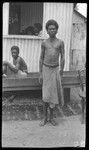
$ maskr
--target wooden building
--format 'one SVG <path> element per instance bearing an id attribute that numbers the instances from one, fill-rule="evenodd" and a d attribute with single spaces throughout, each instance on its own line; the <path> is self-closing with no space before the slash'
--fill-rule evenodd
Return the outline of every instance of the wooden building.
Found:
<path id="1" fill-rule="evenodd" d="M 73 13 L 72 26 L 72 30 L 71 43 L 70 58 L 70 70 L 77 70 L 83 68 L 84 68 L 86 61 L 86 41 L 87 43 L 86 38 L 87 37 L 86 34 L 87 28 L 86 30 L 87 21 L 86 17 L 79 13 L 78 11 L 74 10 Z"/>
<path id="2" fill-rule="evenodd" d="M 58 29 L 57 37 L 61 39 L 65 42 L 65 70 L 69 70 L 70 52 L 71 33 L 72 29 L 72 21 L 74 4 L 72 3 L 29 3 L 31 2 L 27 3 L 23 2 L 24 3 L 18 3 L 14 2 L 16 3 L 4 3 L 3 6 L 3 60 L 9 60 L 10 62 L 11 57 L 10 48 L 14 45 L 15 45 L 19 46 L 20 50 L 20 54 L 24 59 L 28 65 L 28 68 L 29 72 L 38 72 L 39 70 L 39 60 L 41 48 L 41 44 L 42 40 L 46 39 L 48 36 L 45 29 L 45 23 L 50 19 L 54 19 L 58 22 L 59 26 L 59 31 Z M 35 23 L 40 23 L 42 26 L 42 36 L 28 35 L 24 35 L 22 34 L 23 30 L 27 28 L 29 26 L 33 26 L 34 24 Z"/>
<path id="3" fill-rule="evenodd" d="M 3 60 L 9 60 L 10 62 L 11 56 L 10 49 L 13 45 L 17 45 L 20 49 L 20 54 L 24 59 L 26 62 L 28 66 L 28 71 L 31 72 L 38 72 L 39 70 L 39 60 L 41 48 L 41 44 L 42 40 L 46 39 L 48 36 L 45 29 L 45 23 L 50 19 L 54 19 L 58 22 L 59 26 L 59 31 L 58 29 L 57 37 L 63 40 L 65 44 L 65 71 L 71 70 L 75 70 L 76 69 L 77 61 L 76 57 L 82 52 L 83 56 L 85 53 L 86 46 L 85 35 L 86 29 L 84 30 L 84 34 L 80 35 L 83 40 L 79 40 L 78 38 L 80 31 L 84 26 L 85 29 L 85 21 L 86 19 L 81 15 L 76 11 L 74 11 L 74 3 L 39 3 L 37 2 L 33 3 L 29 2 L 27 3 L 23 2 L 18 3 L 14 2 L 12 3 L 3 3 Z M 42 35 L 40 36 L 31 35 L 23 34 L 23 32 L 27 27 L 31 27 L 36 23 L 40 23 L 42 27 Z M 76 36 L 75 34 L 75 30 L 79 30 L 79 32 L 76 32 Z M 79 29 L 76 29 L 76 28 L 78 24 Z"/>

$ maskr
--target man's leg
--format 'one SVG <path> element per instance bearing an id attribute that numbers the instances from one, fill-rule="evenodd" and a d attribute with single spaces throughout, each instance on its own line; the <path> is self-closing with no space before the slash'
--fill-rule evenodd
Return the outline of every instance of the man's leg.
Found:
<path id="1" fill-rule="evenodd" d="M 6 74 L 7 72 L 7 65 L 3 65 L 2 72 L 2 74 Z"/>
<path id="2" fill-rule="evenodd" d="M 7 64 L 7 73 L 6 73 L 8 77 L 15 77 L 17 73 L 15 73 L 11 70 L 9 66 Z"/>
<path id="3" fill-rule="evenodd" d="M 45 102 L 43 106 L 44 116 L 44 118 L 41 122 L 40 126 L 44 126 L 47 122 L 47 118 L 48 112 L 49 103 Z"/>
<path id="4" fill-rule="evenodd" d="M 17 76 L 18 78 L 22 77 L 20 78 L 24 77 L 22 78 L 27 77 L 27 73 L 25 72 L 21 72 L 23 71 L 19 70 Z"/>
<path id="5" fill-rule="evenodd" d="M 50 119 L 49 120 L 52 125 L 55 126 L 57 125 L 57 123 L 53 118 L 53 113 L 55 106 L 54 104 L 50 104 L 50 108 L 49 106 L 50 110 Z"/>

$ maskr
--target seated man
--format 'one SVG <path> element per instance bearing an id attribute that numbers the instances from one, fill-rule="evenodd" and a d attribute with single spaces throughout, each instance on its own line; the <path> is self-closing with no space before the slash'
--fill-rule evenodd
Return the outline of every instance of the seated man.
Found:
<path id="1" fill-rule="evenodd" d="M 26 77 L 28 72 L 27 71 L 27 66 L 24 60 L 22 60 L 24 59 L 19 56 L 19 47 L 17 46 L 12 46 L 11 49 L 12 59 L 13 57 L 12 63 L 8 62 L 9 61 L 4 61 L 3 64 L 3 75 L 4 77 L 7 76 L 22 77 Z"/>

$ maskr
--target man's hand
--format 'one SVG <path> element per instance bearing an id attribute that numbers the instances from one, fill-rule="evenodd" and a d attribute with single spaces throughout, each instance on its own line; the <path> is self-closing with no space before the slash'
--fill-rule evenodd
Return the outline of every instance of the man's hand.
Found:
<path id="1" fill-rule="evenodd" d="M 60 75 L 63 76 L 63 70 L 60 70 Z"/>
<path id="2" fill-rule="evenodd" d="M 43 76 L 41 72 L 39 78 L 39 83 L 42 84 L 43 82 Z"/>

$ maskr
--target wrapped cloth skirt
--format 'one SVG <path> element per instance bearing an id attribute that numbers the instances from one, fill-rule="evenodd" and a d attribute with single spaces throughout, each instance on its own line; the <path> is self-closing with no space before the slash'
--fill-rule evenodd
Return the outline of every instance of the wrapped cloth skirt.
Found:
<path id="1" fill-rule="evenodd" d="M 43 101 L 46 102 L 54 104 L 58 104 L 62 107 L 64 104 L 63 87 L 62 89 L 61 78 L 59 68 L 59 66 L 55 67 L 48 67 L 44 65 L 43 66 L 43 82 L 42 89 Z"/>

